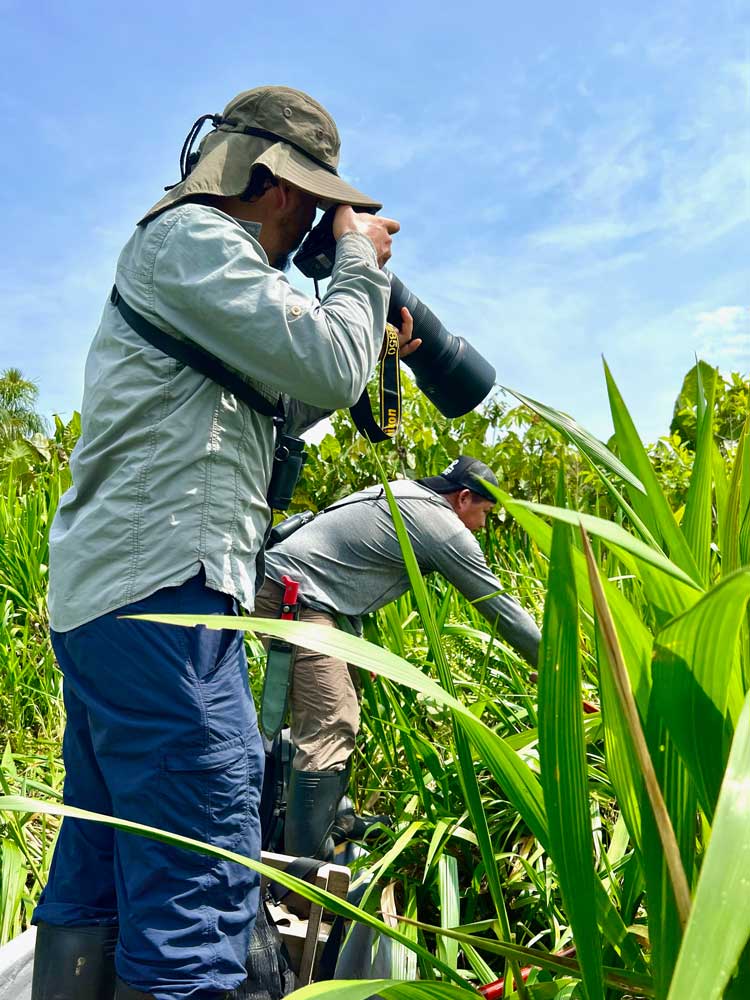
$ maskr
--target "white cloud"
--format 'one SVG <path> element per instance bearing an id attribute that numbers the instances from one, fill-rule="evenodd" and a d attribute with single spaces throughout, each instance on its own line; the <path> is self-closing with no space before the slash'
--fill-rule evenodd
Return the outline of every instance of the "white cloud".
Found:
<path id="1" fill-rule="evenodd" d="M 750 368 L 750 307 L 742 306 L 721 306 L 712 310 L 699 312 L 695 318 L 693 337 L 696 347 L 696 353 L 707 358 L 724 369 L 729 368 L 747 373 Z"/>

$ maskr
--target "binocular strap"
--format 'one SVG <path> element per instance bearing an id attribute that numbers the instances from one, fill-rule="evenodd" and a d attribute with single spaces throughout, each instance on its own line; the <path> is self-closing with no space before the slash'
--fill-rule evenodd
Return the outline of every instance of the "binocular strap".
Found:
<path id="1" fill-rule="evenodd" d="M 391 438 L 397 432 L 401 418 L 401 393 L 399 367 L 399 353 L 398 330 L 390 323 L 386 325 L 384 346 L 380 361 L 378 382 L 379 396 L 380 422 L 375 420 L 367 388 L 355 405 L 350 408 L 350 413 L 357 429 L 362 436 L 374 443 L 382 442 Z"/>

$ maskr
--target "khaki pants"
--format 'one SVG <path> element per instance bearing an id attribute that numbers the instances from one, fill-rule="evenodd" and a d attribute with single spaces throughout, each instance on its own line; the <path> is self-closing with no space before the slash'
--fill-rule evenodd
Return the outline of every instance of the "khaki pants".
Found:
<path id="1" fill-rule="evenodd" d="M 295 769 L 306 771 L 343 770 L 353 751 L 360 722 L 359 698 L 360 684 L 358 669 L 335 657 L 297 647 L 293 654 L 290 700 L 292 740 L 297 750 L 293 764 Z M 254 614 L 259 617 L 278 618 L 284 588 L 267 578 L 256 597 Z M 301 605 L 299 620 L 336 628 L 336 620 L 332 615 Z"/>

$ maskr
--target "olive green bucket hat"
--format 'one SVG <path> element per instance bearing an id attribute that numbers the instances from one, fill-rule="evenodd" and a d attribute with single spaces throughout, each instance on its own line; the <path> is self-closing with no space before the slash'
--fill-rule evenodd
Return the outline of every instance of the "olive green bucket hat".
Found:
<path id="1" fill-rule="evenodd" d="M 142 217 L 139 224 L 145 223 L 166 209 L 192 196 L 210 194 L 229 197 L 241 194 L 247 187 L 254 166 L 265 165 L 272 174 L 317 197 L 323 203 L 348 204 L 357 207 L 379 209 L 382 205 L 343 181 L 337 173 L 340 148 L 340 137 L 334 121 L 320 104 L 304 92 L 281 86 L 264 86 L 240 93 L 226 107 L 221 115 L 204 115 L 194 123 L 183 146 L 180 163 L 182 179 Z M 190 150 L 204 123 L 210 120 L 215 128 L 202 139 L 197 155 Z"/>

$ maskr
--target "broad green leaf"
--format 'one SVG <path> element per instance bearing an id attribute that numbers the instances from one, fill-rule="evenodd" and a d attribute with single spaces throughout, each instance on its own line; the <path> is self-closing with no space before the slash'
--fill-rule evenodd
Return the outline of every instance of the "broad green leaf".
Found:
<path id="1" fill-rule="evenodd" d="M 666 997 L 686 922 L 677 906 L 673 882 L 663 843 L 663 822 L 655 819 L 653 810 L 649 807 L 644 789 L 642 812 L 642 846 L 643 868 L 648 903 L 647 914 L 655 990 L 659 1000 Z M 695 788 L 658 711 L 652 706 L 647 719 L 646 731 L 649 750 L 674 835 L 682 868 L 692 874 L 694 863 L 697 806 Z"/>
<path id="2" fill-rule="evenodd" d="M 619 525 L 613 522 L 587 514 L 558 507 L 510 498 L 499 490 L 492 489 L 505 506 L 514 514 L 516 508 L 521 507 L 574 526 L 583 525 L 587 532 L 600 538 L 618 554 L 627 553 L 686 585 L 700 592 L 701 586 L 659 550 L 653 548 L 631 534 Z"/>
<path id="3" fill-rule="evenodd" d="M 42 813 L 88 820 L 198 853 L 235 862 L 285 886 L 337 915 L 366 924 L 378 932 L 399 942 L 416 953 L 426 962 L 440 971 L 448 980 L 462 984 L 461 977 L 452 969 L 402 933 L 358 907 L 302 879 L 296 878 L 288 873 L 242 855 L 199 841 L 145 825 L 61 804 L 42 801 L 19 796 L 0 796 L 0 812 Z"/>
<path id="4" fill-rule="evenodd" d="M 669 1000 L 683 1000 L 689 996 L 705 1000 L 719 1000 L 750 936 L 750 908 L 747 904 L 750 887 L 750 710 L 750 694 L 740 715 L 716 809 L 712 831 L 697 886 L 692 914 L 686 930 L 669 993 Z"/>
<path id="5" fill-rule="evenodd" d="M 12 840 L 1 840 L 0 845 L 0 946 L 8 942 L 20 932 L 21 928 L 22 899 L 24 894 L 27 874 L 24 854 Z"/>
<path id="6" fill-rule="evenodd" d="M 676 838 L 654 769 L 654 765 L 647 746 L 637 708 L 630 686 L 629 679 L 615 625 L 608 607 L 588 536 L 582 526 L 581 532 L 596 610 L 597 624 L 602 639 L 597 648 L 604 654 L 601 658 L 601 666 L 611 671 L 618 702 L 626 723 L 635 758 L 643 778 L 643 783 L 663 847 L 665 858 L 682 922 L 686 922 L 690 907 L 690 893 Z"/>
<path id="7" fill-rule="evenodd" d="M 539 671 L 539 746 L 542 784 L 549 828 L 549 850 L 555 864 L 583 975 L 584 992 L 589 1000 L 603 1000 L 601 939 L 597 925 L 594 864 L 581 700 L 581 676 L 578 652 L 578 602 L 571 556 L 570 528 L 558 521 L 554 529 Z"/>
<path id="8" fill-rule="evenodd" d="M 655 707 L 667 724 L 671 735 L 695 782 L 702 808 L 710 821 L 723 777 L 729 743 L 743 700 L 742 683 L 736 656 L 738 639 L 750 596 L 750 569 L 743 569 L 725 578 L 696 604 L 657 634 L 653 672 Z"/>
<path id="9" fill-rule="evenodd" d="M 418 978 L 417 955 L 397 942 L 392 942 L 391 975 L 396 979 L 410 981 Z M 409 920 L 418 920 L 417 897 L 415 887 L 411 884 L 407 890 L 407 896 L 403 914 Z M 389 903 L 388 908 L 391 914 L 397 914 L 396 897 L 396 883 L 390 883 L 386 888 L 381 896 L 381 904 L 385 906 L 386 898 Z M 418 930 L 416 926 L 407 922 L 400 928 L 406 937 L 415 943 L 418 939 Z M 384 919 L 392 923 L 392 919 L 384 914 Z"/>
<path id="10" fill-rule="evenodd" d="M 640 852 L 642 843 L 641 802 L 642 778 L 633 751 L 625 720 L 620 710 L 611 670 L 600 668 L 606 652 L 600 649 L 600 644 L 597 638 L 601 701 L 601 712 L 603 721 L 605 749 L 608 772 L 617 796 L 617 801 L 634 847 Z"/>
<path id="11" fill-rule="evenodd" d="M 600 441 L 568 415 L 530 398 L 511 388 L 501 387 L 513 395 L 558 431 L 596 464 L 613 473 L 637 490 L 645 495 L 646 490 L 635 474 Z"/>
<path id="12" fill-rule="evenodd" d="M 624 595 L 614 586 L 604 579 L 602 584 L 617 627 L 629 672 L 630 680 L 639 708 L 645 713 L 650 695 L 650 673 L 652 638 L 648 630 Z M 513 516 L 545 554 L 549 556 L 551 550 L 552 528 L 537 515 L 519 504 L 501 490 L 497 494 L 504 506 L 515 505 L 511 511 Z M 585 559 L 581 551 L 575 550 L 572 555 L 579 599 L 592 618 L 594 611 Z"/>
<path id="13" fill-rule="evenodd" d="M 324 997 L 328 1000 L 369 1000 L 374 994 L 388 1000 L 464 1000 L 468 997 L 472 997 L 476 1000 L 477 993 L 468 986 L 461 988 L 453 985 L 436 982 L 400 982 L 393 980 L 328 980 L 307 985 L 289 994 L 289 1000 L 317 1000 Z"/>
<path id="14" fill-rule="evenodd" d="M 635 490 L 631 491 L 631 498 L 634 508 L 653 536 L 664 544 L 670 558 L 697 587 L 703 582 L 690 549 L 669 505 L 651 463 L 609 369 L 605 361 L 604 366 L 618 450 L 623 461 L 638 478 L 645 489 L 647 496 Z"/>

